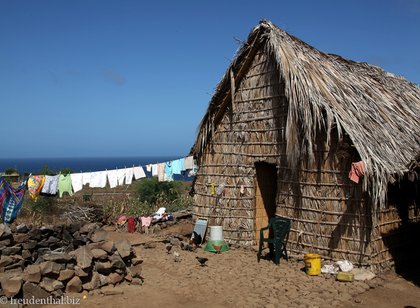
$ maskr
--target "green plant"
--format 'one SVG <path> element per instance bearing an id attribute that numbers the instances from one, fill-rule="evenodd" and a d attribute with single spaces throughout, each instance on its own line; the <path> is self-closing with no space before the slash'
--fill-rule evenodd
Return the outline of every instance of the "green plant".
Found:
<path id="1" fill-rule="evenodd" d="M 7 175 L 18 173 L 18 170 L 14 168 L 7 168 L 7 170 L 6 168 L 4 172 L 6 176 Z"/>
<path id="2" fill-rule="evenodd" d="M 153 206 L 159 205 L 165 203 L 172 202 L 180 197 L 182 193 L 182 183 L 177 181 L 169 182 L 159 182 L 157 178 L 148 178 L 142 180 L 137 184 L 136 193 L 137 198 L 140 202 L 144 202 Z"/>

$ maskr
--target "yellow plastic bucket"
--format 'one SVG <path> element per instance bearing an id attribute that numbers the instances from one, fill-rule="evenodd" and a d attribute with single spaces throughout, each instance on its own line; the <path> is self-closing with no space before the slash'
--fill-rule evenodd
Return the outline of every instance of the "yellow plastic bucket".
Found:
<path id="1" fill-rule="evenodd" d="M 309 275 L 319 275 L 321 272 L 321 256 L 318 254 L 314 254 L 310 253 L 304 255 L 304 260 L 306 273 Z"/>

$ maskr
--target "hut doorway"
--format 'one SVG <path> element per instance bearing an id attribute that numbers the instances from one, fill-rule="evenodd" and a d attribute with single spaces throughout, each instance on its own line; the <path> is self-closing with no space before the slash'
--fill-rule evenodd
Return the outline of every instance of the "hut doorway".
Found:
<path id="1" fill-rule="evenodd" d="M 256 170 L 255 189 L 255 235 L 256 243 L 258 244 L 260 237 L 260 229 L 267 226 L 270 219 L 275 215 L 276 211 L 277 180 L 277 170 L 276 165 L 267 163 L 255 163 Z"/>

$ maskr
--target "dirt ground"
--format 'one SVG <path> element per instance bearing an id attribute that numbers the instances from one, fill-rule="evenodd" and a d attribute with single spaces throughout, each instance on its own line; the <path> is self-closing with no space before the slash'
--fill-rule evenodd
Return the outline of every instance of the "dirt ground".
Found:
<path id="1" fill-rule="evenodd" d="M 166 253 L 164 240 L 174 234 L 187 234 L 192 232 L 192 225 L 188 223 L 180 223 L 153 235 L 131 234 L 124 232 L 110 232 L 111 239 L 127 239 L 134 245 L 138 256 L 143 259 L 143 271 L 144 283 L 140 286 L 124 284 L 113 288 L 118 294 L 113 295 L 93 294 L 68 294 L 68 296 L 87 297 L 81 300 L 81 307 L 198 307 L 356 307 L 420 307 L 420 288 L 391 272 L 382 275 L 368 282 L 343 283 L 323 276 L 308 276 L 302 270 L 303 262 L 291 259 L 288 263 L 282 259 L 279 266 L 268 260 L 262 260 L 259 264 L 256 259 L 256 252 L 250 249 L 234 249 L 218 255 L 199 249 L 193 253 L 174 247 L 174 251 L 180 254 L 181 262 L 175 262 L 174 255 Z M 207 266 L 201 267 L 197 261 L 195 256 L 204 256 L 208 258 Z"/>

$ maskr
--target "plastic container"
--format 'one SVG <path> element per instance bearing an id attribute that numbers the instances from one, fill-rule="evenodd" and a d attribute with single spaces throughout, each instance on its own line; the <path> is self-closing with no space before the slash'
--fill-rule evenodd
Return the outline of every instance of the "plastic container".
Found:
<path id="1" fill-rule="evenodd" d="M 222 241 L 224 240 L 223 235 L 223 231 L 222 226 L 210 226 L 210 241 Z"/>
<path id="2" fill-rule="evenodd" d="M 321 256 L 318 254 L 314 254 L 310 253 L 304 255 L 305 270 L 307 274 L 312 276 L 316 275 L 319 275 L 321 272 Z"/>
<path id="3" fill-rule="evenodd" d="M 204 250 L 208 252 L 212 252 L 216 253 L 217 252 L 215 248 L 215 246 L 221 246 L 220 253 L 225 252 L 229 250 L 229 246 L 228 245 L 224 240 L 219 240 L 215 241 L 209 240 L 211 241 L 208 241 L 204 249 Z"/>
<path id="4" fill-rule="evenodd" d="M 336 278 L 338 281 L 345 282 L 352 282 L 354 279 L 354 274 L 349 272 L 338 272 Z"/>

